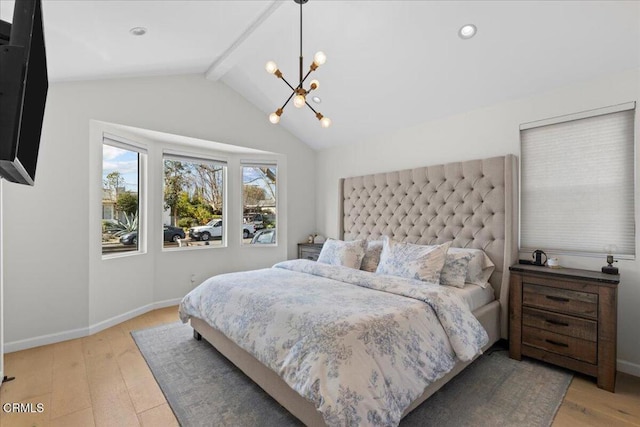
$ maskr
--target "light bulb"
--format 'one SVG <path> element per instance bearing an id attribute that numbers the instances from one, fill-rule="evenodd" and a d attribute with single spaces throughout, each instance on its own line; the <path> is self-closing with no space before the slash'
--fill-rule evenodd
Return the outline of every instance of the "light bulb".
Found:
<path id="1" fill-rule="evenodd" d="M 274 112 L 269 115 L 269 121 L 273 124 L 278 124 L 280 120 L 280 116 L 276 113 Z"/>
<path id="2" fill-rule="evenodd" d="M 311 90 L 314 90 L 319 88 L 320 84 L 318 80 L 315 79 L 310 82 L 310 86 Z"/>
<path id="3" fill-rule="evenodd" d="M 330 127 L 331 123 L 331 120 L 327 117 L 323 117 L 320 121 L 321 126 L 322 128 L 326 128 Z"/>
<path id="4" fill-rule="evenodd" d="M 301 95 L 296 95 L 293 99 L 293 103 L 295 107 L 300 108 L 304 107 L 306 103 L 306 99 L 305 96 Z"/>
<path id="5" fill-rule="evenodd" d="M 278 69 L 278 68 L 277 64 L 273 61 L 268 61 L 265 66 L 266 71 L 271 74 L 274 74 Z"/>
<path id="6" fill-rule="evenodd" d="M 321 51 L 319 51 L 315 53 L 314 57 L 314 61 L 313 61 L 316 65 L 320 66 L 326 63 L 327 58 L 325 53 Z"/>

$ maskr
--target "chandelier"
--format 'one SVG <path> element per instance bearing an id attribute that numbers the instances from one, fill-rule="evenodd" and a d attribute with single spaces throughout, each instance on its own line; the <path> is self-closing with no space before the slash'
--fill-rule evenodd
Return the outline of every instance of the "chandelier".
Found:
<path id="1" fill-rule="evenodd" d="M 303 74 L 302 37 L 302 5 L 308 2 L 308 0 L 294 0 L 294 2 L 300 5 L 300 44 L 299 67 L 299 81 L 296 87 L 290 84 L 285 78 L 274 61 L 268 61 L 265 66 L 266 71 L 280 79 L 293 91 L 283 105 L 268 116 L 271 123 L 275 124 L 279 123 L 283 110 L 292 98 L 294 106 L 298 108 L 302 108 L 306 105 L 312 110 L 323 128 L 328 128 L 331 124 L 331 120 L 315 110 L 307 101 L 307 95 L 313 91 L 319 88 L 320 84 L 318 80 L 314 79 L 309 82 L 309 89 L 304 89 L 303 84 L 308 76 L 320 66 L 326 62 L 326 56 L 324 52 L 320 51 L 315 53 L 313 61 L 306 75 Z"/>

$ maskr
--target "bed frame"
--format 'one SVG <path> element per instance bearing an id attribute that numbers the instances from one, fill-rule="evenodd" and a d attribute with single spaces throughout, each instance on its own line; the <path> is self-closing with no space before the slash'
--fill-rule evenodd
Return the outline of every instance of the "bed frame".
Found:
<path id="1" fill-rule="evenodd" d="M 489 280 L 497 299 L 473 312 L 489 334 L 489 342 L 484 349 L 508 335 L 508 303 L 509 267 L 517 258 L 517 188 L 517 158 L 511 155 L 486 159 L 467 161 L 350 178 L 340 179 L 340 207 L 341 223 L 340 236 L 347 240 L 362 239 L 377 239 L 386 234 L 395 240 L 421 244 L 435 244 L 453 241 L 452 246 L 483 249 L 497 266 Z M 203 337 L 291 413 L 308 426 L 325 426 L 323 418 L 312 404 L 288 386 L 277 374 L 201 319 L 191 318 L 195 338 Z M 404 416 L 413 410 L 472 362 L 457 363 L 452 371 L 426 388 L 423 394 L 405 411 Z"/>

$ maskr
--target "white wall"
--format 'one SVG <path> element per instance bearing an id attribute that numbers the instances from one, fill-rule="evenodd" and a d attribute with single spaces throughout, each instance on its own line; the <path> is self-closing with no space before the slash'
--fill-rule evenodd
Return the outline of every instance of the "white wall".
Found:
<path id="1" fill-rule="evenodd" d="M 189 277 L 194 273 L 198 282 L 215 273 L 269 266 L 277 261 L 296 257 L 296 242 L 303 241 L 315 225 L 315 152 L 278 126 L 270 125 L 265 115 L 224 84 L 208 81 L 199 75 L 141 78 L 53 84 L 48 95 L 35 187 L 4 185 L 5 344 L 8 351 L 84 335 L 163 302 L 173 302 L 193 287 Z M 229 248 L 162 253 L 159 237 L 149 232 L 147 254 L 102 260 L 100 248 L 100 207 L 101 141 L 98 135 L 102 126 L 98 122 L 113 123 L 281 153 L 284 167 L 279 169 L 281 188 L 288 198 L 280 207 L 280 219 L 288 216 L 287 226 L 283 233 L 286 237 L 277 248 L 242 248 L 237 240 L 229 238 Z M 159 181 L 160 165 L 150 165 L 149 172 L 157 179 L 149 181 L 149 208 L 152 224 L 162 222 Z M 234 221 L 241 222 L 241 215 L 229 222 L 230 230 Z"/>
<path id="2" fill-rule="evenodd" d="M 602 107 L 640 99 L 640 69 L 627 72 L 603 77 L 595 81 L 565 87 L 532 97 L 503 103 L 434 121 L 424 123 L 373 139 L 358 142 L 343 148 L 326 149 L 317 154 L 317 231 L 332 237 L 338 237 L 338 178 L 479 158 L 483 158 L 512 153 L 520 156 L 519 124 L 528 122 Z M 640 342 L 637 331 L 640 318 L 640 257 L 633 261 L 620 261 L 618 265 L 621 275 L 618 304 L 618 369 L 640 376 Z M 605 263 L 604 259 L 559 256 L 562 266 L 599 270 Z M 636 184 L 636 206 L 640 203 L 640 180 Z M 640 117 L 636 115 L 636 140 L 638 140 Z M 636 209 L 636 224 L 640 224 L 640 215 Z M 636 248 L 640 250 L 640 242 L 636 232 Z"/>

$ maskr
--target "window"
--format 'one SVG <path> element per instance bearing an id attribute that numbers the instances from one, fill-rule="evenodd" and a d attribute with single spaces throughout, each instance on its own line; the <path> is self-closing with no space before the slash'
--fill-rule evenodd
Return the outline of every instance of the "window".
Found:
<path id="1" fill-rule="evenodd" d="M 242 163 L 242 181 L 243 185 L 242 192 L 243 214 L 243 243 L 251 243 L 251 236 L 260 230 L 265 229 L 275 229 L 277 220 L 277 166 L 274 164 L 262 163 Z M 269 243 L 276 244 L 275 233 L 268 235 L 269 238 L 273 238 Z M 260 243 L 266 243 L 267 236 L 266 235 Z"/>
<path id="2" fill-rule="evenodd" d="M 216 160 L 176 155 L 165 153 L 163 157 L 164 169 L 164 207 L 163 220 L 164 225 L 163 242 L 163 248 L 171 248 L 201 246 L 225 246 L 224 223 L 223 219 L 225 204 L 225 180 L 227 169 L 226 163 Z"/>
<path id="3" fill-rule="evenodd" d="M 541 249 L 573 254 L 592 254 L 613 253 L 624 258 L 633 258 L 635 254 L 635 214 L 634 191 L 635 175 L 634 126 L 635 102 L 622 105 L 521 126 L 521 250 Z"/>
<path id="4" fill-rule="evenodd" d="M 134 252 L 140 250 L 141 246 L 140 224 L 141 220 L 140 210 L 141 200 L 141 180 L 146 150 L 133 144 L 117 139 L 104 136 L 103 141 L 102 182 L 102 254 L 106 255 L 127 252 Z"/>

